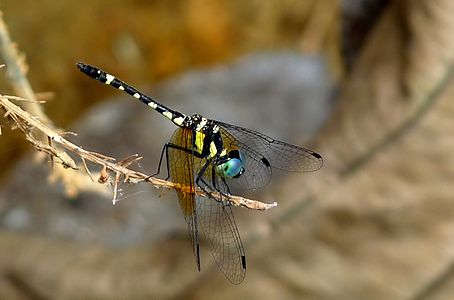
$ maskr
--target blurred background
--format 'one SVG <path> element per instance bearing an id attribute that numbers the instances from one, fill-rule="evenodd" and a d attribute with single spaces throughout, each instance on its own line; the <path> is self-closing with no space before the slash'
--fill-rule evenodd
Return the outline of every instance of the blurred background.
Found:
<path id="1" fill-rule="evenodd" d="M 74 65 L 78 60 L 98 66 L 159 99 L 163 104 L 188 114 L 194 113 L 256 130 L 282 140 L 316 150 L 326 160 L 322 170 L 309 174 L 274 172 L 271 184 L 246 196 L 269 203 L 277 200 L 279 206 L 263 213 L 236 207 L 234 211 L 249 263 L 246 278 L 241 285 L 231 285 L 217 268 L 207 248 L 202 250 L 202 271 L 197 273 L 186 225 L 174 191 L 154 189 L 145 184 L 121 186 L 120 202 L 112 206 L 112 194 L 88 179 L 78 183 L 65 181 L 50 165 L 48 157 L 39 156 L 18 130 L 10 130 L 11 121 L 1 119 L 0 145 L 0 299 L 340 299 L 451 299 L 454 291 L 454 180 L 453 103 L 452 66 L 454 55 L 454 2 L 447 0 L 316 0 L 222 1 L 218 0 L 122 1 L 23 1 L 3 0 L 0 7 L 11 36 L 26 59 L 29 80 L 35 92 L 47 102 L 41 106 L 54 125 L 79 134 L 68 138 L 82 147 L 120 159 L 135 153 L 145 157 L 132 168 L 151 175 L 155 172 L 161 151 L 174 129 L 172 124 L 151 110 L 116 91 L 82 75 Z M 1 94 L 20 95 L 3 73 L 0 82 Z M 93 171 L 99 171 L 99 166 L 89 165 Z"/>

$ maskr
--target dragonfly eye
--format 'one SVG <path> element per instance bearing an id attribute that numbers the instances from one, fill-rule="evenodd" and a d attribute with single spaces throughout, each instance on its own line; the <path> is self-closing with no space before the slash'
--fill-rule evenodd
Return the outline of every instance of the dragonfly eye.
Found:
<path id="1" fill-rule="evenodd" d="M 216 172 L 221 176 L 225 178 L 238 178 L 245 170 L 244 168 L 245 158 L 241 151 L 237 150 L 230 150 L 227 155 L 223 157 L 223 162 L 219 164 L 216 168 Z"/>
<path id="2" fill-rule="evenodd" d="M 221 176 L 225 178 L 238 178 L 244 171 L 243 164 L 241 160 L 237 158 L 230 158 L 225 162 L 216 166 L 216 172 Z"/>

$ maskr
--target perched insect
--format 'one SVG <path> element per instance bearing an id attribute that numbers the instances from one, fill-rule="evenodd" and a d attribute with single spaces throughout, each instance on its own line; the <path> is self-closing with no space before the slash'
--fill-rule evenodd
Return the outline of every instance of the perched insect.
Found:
<path id="1" fill-rule="evenodd" d="M 276 140 L 256 131 L 205 118 L 197 114 L 189 116 L 168 108 L 131 86 L 98 68 L 78 62 L 77 67 L 85 74 L 103 83 L 125 92 L 149 106 L 170 120 L 178 126 L 170 140 L 163 148 L 158 169 L 158 174 L 165 154 L 167 171 L 172 181 L 188 188 L 176 190 L 181 208 L 188 226 L 198 270 L 200 271 L 200 251 L 199 246 L 200 234 L 208 240 L 211 252 L 219 268 L 232 283 L 239 284 L 244 280 L 246 269 L 246 260 L 244 250 L 228 198 L 233 192 L 243 189 L 252 189 L 264 186 L 269 182 L 273 168 L 289 171 L 316 171 L 322 167 L 323 159 L 317 152 Z M 200 197 L 195 193 L 196 187 L 204 191 L 209 197 Z"/>

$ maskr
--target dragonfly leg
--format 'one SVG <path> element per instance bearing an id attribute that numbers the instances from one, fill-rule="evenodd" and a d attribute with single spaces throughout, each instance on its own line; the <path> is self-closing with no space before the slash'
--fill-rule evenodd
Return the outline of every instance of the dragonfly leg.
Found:
<path id="1" fill-rule="evenodd" d="M 167 172 L 167 176 L 166 180 L 170 179 L 169 164 L 169 160 L 168 149 L 171 148 L 189 153 L 199 158 L 205 158 L 198 153 L 193 151 L 192 149 L 188 149 L 171 143 L 166 143 L 162 150 L 157 172 L 157 173 L 149 177 L 159 175 L 161 167 L 164 154 L 165 154 L 166 158 Z M 213 191 L 209 191 L 206 187 L 210 187 L 203 177 L 207 169 L 212 163 L 213 159 L 208 159 L 206 163 L 203 166 L 198 173 L 196 180 L 197 186 L 203 190 L 206 194 L 212 198 L 216 199 L 217 198 L 213 195 Z M 212 173 L 212 188 L 218 192 L 225 197 L 229 196 L 224 193 L 217 187 L 215 179 L 215 171 L 213 166 Z M 222 179 L 224 183 L 227 188 L 229 194 L 231 194 L 227 184 L 224 179 Z"/>
<path id="2" fill-rule="evenodd" d="M 157 172 L 149 176 L 147 179 L 151 177 L 154 177 L 160 174 L 161 167 L 164 154 L 166 155 L 167 172 L 167 176 L 165 180 L 168 180 L 169 178 L 168 160 L 168 145 L 171 143 L 166 143 L 163 147 L 161 153 L 159 162 L 157 170 Z"/>
<path id="3" fill-rule="evenodd" d="M 162 149 L 159 162 L 157 172 L 147 178 L 148 180 L 148 178 L 156 176 L 160 174 L 161 167 L 164 155 L 166 156 L 166 162 L 167 176 L 165 180 L 167 180 L 170 178 L 169 165 L 169 160 L 168 149 L 171 148 L 189 153 L 199 158 L 204 158 L 199 156 L 197 152 L 193 152 L 191 149 L 187 149 L 177 145 L 170 143 L 166 143 Z"/>
<path id="4" fill-rule="evenodd" d="M 213 165 L 212 167 L 212 175 L 211 177 L 212 185 L 216 191 L 217 191 L 222 195 L 226 197 L 227 197 L 232 194 L 229 187 L 226 182 L 224 177 L 220 176 L 223 183 L 227 190 L 227 193 L 229 194 L 226 194 L 220 190 L 216 183 L 216 175 L 215 170 Z"/>
<path id="5" fill-rule="evenodd" d="M 206 194 L 212 198 L 216 199 L 217 198 L 213 195 L 212 191 L 207 191 L 209 190 L 205 187 L 210 187 L 210 186 L 205 180 L 203 177 L 208 167 L 212 162 L 212 159 L 208 159 L 207 161 L 200 170 L 197 175 L 196 180 L 195 182 L 198 187 L 202 189 Z"/>
<path id="6" fill-rule="evenodd" d="M 214 194 L 213 191 L 214 190 L 220 194 L 221 196 L 228 197 L 228 195 L 223 192 L 217 187 L 215 179 L 215 171 L 213 166 L 212 172 L 211 187 L 206 181 L 203 177 L 207 169 L 212 163 L 213 159 L 209 159 L 205 164 L 200 170 L 195 181 L 198 187 L 202 189 L 207 195 L 219 202 L 223 201 L 218 199 Z M 228 187 L 226 183 L 227 188 L 228 190 Z M 228 192 L 230 193 L 229 189 Z"/>

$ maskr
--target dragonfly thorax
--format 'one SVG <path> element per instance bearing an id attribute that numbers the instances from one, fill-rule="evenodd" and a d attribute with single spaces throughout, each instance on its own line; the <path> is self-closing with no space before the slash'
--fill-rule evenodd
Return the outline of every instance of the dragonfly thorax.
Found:
<path id="1" fill-rule="evenodd" d="M 244 171 L 244 165 L 245 161 L 244 156 L 239 150 L 232 150 L 224 149 L 222 138 L 218 125 L 213 120 L 207 119 L 197 114 L 191 116 L 189 124 L 194 134 L 194 149 L 204 157 L 209 158 L 215 158 L 214 164 L 216 173 L 225 178 L 238 178 Z"/>
<path id="2" fill-rule="evenodd" d="M 212 120 L 205 118 L 197 114 L 190 117 L 184 125 L 192 131 L 193 135 L 193 149 L 198 153 L 200 157 L 206 158 L 210 158 L 219 157 L 223 155 L 223 144 L 221 134 L 218 125 Z"/>
<path id="3" fill-rule="evenodd" d="M 213 120 L 208 119 L 198 114 L 194 114 L 184 121 L 183 126 L 199 132 L 206 133 L 204 134 L 210 133 L 215 125 L 213 121 Z"/>

